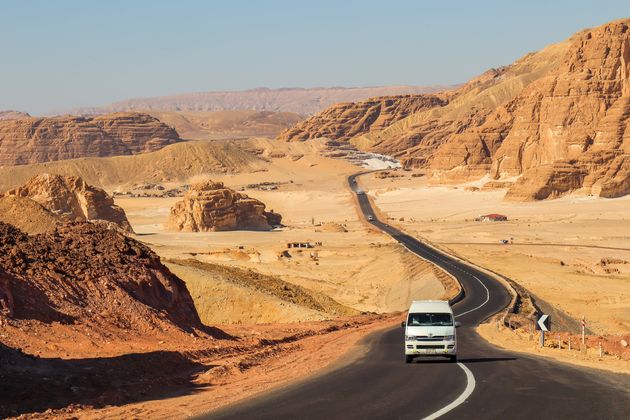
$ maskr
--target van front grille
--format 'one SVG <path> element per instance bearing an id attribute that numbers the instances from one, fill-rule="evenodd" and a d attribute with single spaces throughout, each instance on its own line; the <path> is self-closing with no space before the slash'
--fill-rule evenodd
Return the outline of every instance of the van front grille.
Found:
<path id="1" fill-rule="evenodd" d="M 417 336 L 416 339 L 418 341 L 444 341 L 445 337 L 443 336 L 434 336 L 430 337 L 426 336 Z"/>
<path id="2" fill-rule="evenodd" d="M 416 349 L 444 349 L 444 346 L 442 345 L 418 345 L 417 344 Z"/>

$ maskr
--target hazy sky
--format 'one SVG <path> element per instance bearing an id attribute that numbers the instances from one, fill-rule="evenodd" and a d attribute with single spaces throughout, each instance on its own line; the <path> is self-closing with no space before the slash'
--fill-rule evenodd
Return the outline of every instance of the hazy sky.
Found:
<path id="1" fill-rule="evenodd" d="M 127 98 L 213 90 L 238 90 L 256 87 L 372 86 L 396 84 L 450 84 L 463 82 L 491 67 L 507 64 L 526 53 L 564 39 L 576 31 L 630 15 L 629 1 L 580 0 L 566 1 L 471 1 L 319 0 L 255 1 L 139 1 L 48 1 L 0 0 L 0 38 L 2 42 L 0 69 L 0 109 L 16 109 L 38 114 L 80 106 L 99 105 Z"/>

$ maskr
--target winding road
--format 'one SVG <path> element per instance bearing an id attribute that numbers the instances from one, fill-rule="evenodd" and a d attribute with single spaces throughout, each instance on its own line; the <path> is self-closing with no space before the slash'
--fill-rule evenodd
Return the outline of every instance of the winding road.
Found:
<path id="1" fill-rule="evenodd" d="M 453 306 L 457 318 L 463 325 L 458 331 L 459 363 L 451 364 L 445 359 L 417 359 L 413 364 L 405 364 L 403 352 L 403 329 L 399 327 L 373 334 L 365 339 L 367 352 L 351 363 L 321 375 L 306 379 L 294 385 L 265 393 L 200 417 L 215 419 L 422 419 L 426 418 L 461 419 L 630 419 L 630 376 L 577 367 L 533 356 L 501 350 L 484 341 L 475 331 L 475 327 L 482 321 L 506 307 L 510 299 L 502 285 L 489 276 L 431 247 L 378 219 L 367 197 L 357 188 L 356 175 L 349 176 L 349 185 L 357 195 L 361 211 L 373 226 L 389 235 L 412 252 L 440 266 L 458 279 L 465 290 L 465 296 Z"/>

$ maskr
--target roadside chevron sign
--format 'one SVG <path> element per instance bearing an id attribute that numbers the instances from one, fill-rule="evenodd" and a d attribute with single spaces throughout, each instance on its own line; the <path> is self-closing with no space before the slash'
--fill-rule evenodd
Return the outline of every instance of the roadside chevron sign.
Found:
<path id="1" fill-rule="evenodd" d="M 546 314 L 541 314 L 538 318 L 537 320 L 536 327 L 537 330 L 545 331 L 550 331 L 551 327 L 551 320 L 550 315 Z"/>

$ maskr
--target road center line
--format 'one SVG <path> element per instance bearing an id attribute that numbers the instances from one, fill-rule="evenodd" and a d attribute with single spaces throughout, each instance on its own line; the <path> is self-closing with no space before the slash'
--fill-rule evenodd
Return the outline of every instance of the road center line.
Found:
<path id="1" fill-rule="evenodd" d="M 423 420 L 431 420 L 436 419 L 449 412 L 465 402 L 468 397 L 472 394 L 476 386 L 475 378 L 470 369 L 460 362 L 456 363 L 465 373 L 467 382 L 465 390 L 452 402 L 446 406 L 424 418 Z M 474 308 L 457 315 L 458 316 L 465 315 L 479 309 L 489 302 L 490 296 L 489 290 L 485 284 L 476 276 L 472 275 L 482 286 L 486 292 L 486 298 L 481 304 Z M 449 260 L 443 259 L 439 253 L 428 252 L 429 256 L 451 266 L 454 269 L 460 272 L 464 272 L 471 275 L 468 271 L 462 269 Z M 404 241 L 401 241 L 394 238 L 396 240 L 405 248 L 410 252 L 430 262 L 430 260 L 420 255 L 420 253 L 411 250 Z M 445 267 L 441 267 L 445 270 L 448 271 Z"/>
<path id="2" fill-rule="evenodd" d="M 480 308 L 486 304 L 489 300 L 490 294 L 489 296 L 489 291 L 485 284 L 479 279 L 475 276 L 473 274 L 472 278 L 473 276 L 484 288 L 486 292 L 486 297 L 485 301 L 478 306 L 470 310 L 464 312 L 457 315 L 455 316 L 457 317 L 470 313 Z"/>
<path id="3" fill-rule="evenodd" d="M 468 397 L 472 394 L 476 386 L 476 382 L 474 376 L 470 370 L 462 363 L 457 363 L 458 366 L 463 370 L 466 375 L 467 385 L 463 393 L 455 400 L 446 406 L 424 418 L 423 420 L 431 420 L 436 419 L 441 416 L 449 412 L 465 402 Z"/>

